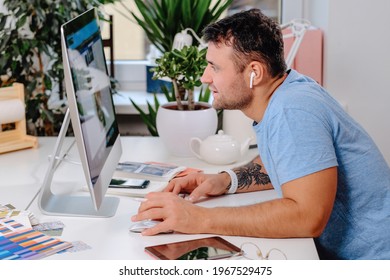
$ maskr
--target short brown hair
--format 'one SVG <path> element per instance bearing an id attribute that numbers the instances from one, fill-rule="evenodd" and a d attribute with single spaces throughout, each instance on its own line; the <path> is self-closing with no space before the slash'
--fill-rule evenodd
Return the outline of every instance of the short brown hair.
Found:
<path id="1" fill-rule="evenodd" d="M 266 16 L 258 9 L 253 9 L 244 11 L 229 16 L 207 26 L 203 31 L 204 38 L 206 42 L 211 42 L 217 44 L 224 44 L 233 48 L 234 52 L 234 62 L 238 69 L 238 72 L 242 72 L 250 61 L 258 61 L 266 65 L 268 71 L 272 77 L 280 76 L 284 74 L 287 68 L 284 57 L 284 47 L 282 34 L 280 26 L 271 19 Z"/>

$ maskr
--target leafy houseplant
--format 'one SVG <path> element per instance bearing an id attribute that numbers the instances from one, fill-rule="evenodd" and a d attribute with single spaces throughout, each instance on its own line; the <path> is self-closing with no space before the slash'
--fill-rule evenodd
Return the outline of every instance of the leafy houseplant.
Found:
<path id="1" fill-rule="evenodd" d="M 184 30 L 191 29 L 195 35 L 195 43 L 201 35 L 202 30 L 209 24 L 217 20 L 225 10 L 229 7 L 233 0 L 184 0 L 180 1 L 174 0 L 153 0 L 146 1 L 138 0 L 134 0 L 140 16 L 126 7 L 122 2 L 121 4 L 131 16 L 130 20 L 135 19 L 139 25 L 144 31 L 149 40 L 162 54 L 169 53 L 165 58 L 176 57 L 172 52 L 175 36 Z M 191 54 L 185 54 L 186 58 L 181 60 L 188 64 L 180 69 L 184 72 L 186 66 L 191 73 L 197 65 L 195 64 L 200 63 L 199 67 L 203 67 L 205 53 L 196 52 L 191 48 Z M 185 84 L 192 88 L 194 87 L 186 82 L 180 81 L 176 84 L 173 80 L 174 92 L 174 96 L 178 101 L 178 105 L 181 110 L 181 99 L 186 98 L 185 91 Z M 166 69 L 159 68 L 162 72 L 158 75 L 154 75 L 155 79 L 164 77 L 161 73 L 165 71 L 165 73 L 170 72 L 168 63 L 165 63 Z M 193 97 L 193 94 L 189 93 L 188 98 Z M 176 66 L 180 64 L 175 63 L 170 66 Z M 193 100 L 188 100 L 191 105 Z M 152 72 L 158 68 L 151 69 Z M 201 82 L 197 82 L 198 86 Z M 193 108 L 190 105 L 189 109 Z M 194 73 L 186 75 L 189 76 Z"/>
<path id="2" fill-rule="evenodd" d="M 151 44 L 163 53 L 171 50 L 173 45 L 174 36 L 186 28 L 190 28 L 199 36 L 205 26 L 217 20 L 225 10 L 229 7 L 233 0 L 171 0 L 133 0 L 140 14 L 140 17 L 133 11 L 129 9 L 126 5 L 120 2 L 127 14 L 119 10 L 117 11 L 130 20 L 135 19 L 140 26 L 144 31 Z"/>
<path id="3" fill-rule="evenodd" d="M 191 156 L 190 142 L 193 137 L 197 137 L 203 139 L 216 132 L 218 120 L 216 110 L 208 103 L 194 102 L 194 88 L 202 85 L 200 78 L 207 64 L 206 57 L 206 49 L 200 49 L 195 46 L 184 46 L 181 50 L 175 49 L 164 53 L 162 57 L 156 60 L 157 66 L 153 69 L 154 73 L 154 78 L 168 77 L 172 80 L 175 97 L 174 102 L 164 104 L 158 109 L 156 117 L 156 127 L 162 141 L 170 152 L 177 156 Z M 186 101 L 183 101 L 178 88 L 180 86 L 186 90 Z"/>
<path id="4" fill-rule="evenodd" d="M 178 109 L 180 110 L 184 110 L 184 108 L 179 90 L 179 86 L 183 87 L 187 92 L 187 96 L 188 104 L 186 109 L 191 110 L 195 110 L 194 91 L 195 87 L 198 87 L 202 85 L 200 78 L 207 64 L 206 57 L 206 49 L 200 49 L 194 46 L 185 46 L 182 50 L 174 49 L 168 52 L 165 52 L 161 58 L 156 59 L 157 66 L 152 69 L 154 73 L 154 78 L 162 78 L 167 77 L 171 79 L 173 86 Z"/>
<path id="5" fill-rule="evenodd" d="M 156 67 L 151 69 L 154 73 L 154 79 L 167 77 L 170 78 L 173 84 L 173 92 L 171 92 L 165 87 L 161 88 L 168 102 L 176 101 L 178 106 L 178 110 L 195 110 L 194 88 L 199 86 L 200 90 L 198 101 L 201 102 L 208 102 L 210 95 L 210 89 L 201 86 L 200 78 L 207 64 L 205 57 L 206 53 L 206 49 L 199 49 L 193 45 L 179 50 L 175 49 L 166 53 L 160 58 L 156 60 Z M 140 114 L 142 119 L 152 136 L 159 136 L 156 123 L 157 112 L 160 106 L 160 104 L 155 93 L 154 98 L 154 107 L 147 101 L 148 113 L 144 112 L 134 101 L 130 99 L 133 105 Z M 182 95 L 179 87 L 183 88 L 187 91 L 187 95 Z M 184 107 L 183 103 L 183 99 L 189 100 Z"/>
<path id="6" fill-rule="evenodd" d="M 168 102 L 177 100 L 180 108 L 183 100 L 188 100 L 191 108 L 193 101 L 193 83 L 196 83 L 196 87 L 201 84 L 198 78 L 203 70 L 206 63 L 204 56 L 206 51 L 199 51 L 192 48 L 187 49 L 184 54 L 179 51 L 172 52 L 173 43 L 175 35 L 188 28 L 192 29 L 199 38 L 203 28 L 212 22 L 216 21 L 234 0 L 184 0 L 180 1 L 174 0 L 158 0 L 148 1 L 134 0 L 136 6 L 140 15 L 131 10 L 122 3 L 122 7 L 131 15 L 128 17 L 123 11 L 122 14 L 130 20 L 135 19 L 139 25 L 144 31 L 149 41 L 164 55 L 156 60 L 157 66 L 151 70 L 155 72 L 154 78 L 168 76 L 175 76 L 172 72 L 179 72 L 179 70 L 168 68 L 180 66 L 180 71 L 184 72 L 190 71 L 183 76 L 189 77 L 194 75 L 194 71 L 196 71 L 196 81 L 189 80 L 186 82 L 177 75 L 173 81 L 173 93 L 168 92 L 166 88 L 161 88 Z M 130 99 L 135 108 L 139 112 L 142 119 L 147 126 L 150 133 L 155 136 L 159 135 L 156 125 L 157 110 L 161 107 L 156 98 L 154 98 L 154 106 L 148 103 L 148 113 L 145 112 Z M 202 87 L 198 101 L 209 101 L 210 92 L 208 88 L 204 90 Z M 169 63 L 172 57 L 176 62 Z M 185 66 L 180 64 L 185 61 Z M 187 94 L 184 92 L 187 88 Z"/>
<path id="7" fill-rule="evenodd" d="M 28 1 L 22 0 L 4 0 L 3 5 L 8 10 L 6 14 L 0 12 L 0 87 L 8 86 L 15 82 L 19 82 L 25 85 L 26 113 L 26 120 L 32 124 L 33 129 L 28 130 L 30 134 L 47 135 L 53 135 L 58 132 L 62 122 L 64 109 L 66 105 L 64 101 L 63 70 L 62 63 L 60 33 L 60 26 L 64 23 L 90 8 L 99 6 L 106 3 L 112 3 L 116 0 L 32 0 Z"/>

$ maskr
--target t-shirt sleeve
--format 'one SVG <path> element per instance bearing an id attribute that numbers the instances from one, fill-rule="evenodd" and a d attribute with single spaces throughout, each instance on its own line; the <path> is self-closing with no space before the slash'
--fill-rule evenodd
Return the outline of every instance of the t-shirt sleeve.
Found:
<path id="1" fill-rule="evenodd" d="M 269 143 L 268 149 L 271 156 L 280 185 L 292 180 L 305 176 L 330 167 L 337 166 L 337 159 L 333 142 L 333 131 L 331 123 L 328 123 L 326 118 L 322 118 L 312 112 L 307 111 L 300 109 L 285 109 L 273 117 L 272 121 L 268 127 Z"/>

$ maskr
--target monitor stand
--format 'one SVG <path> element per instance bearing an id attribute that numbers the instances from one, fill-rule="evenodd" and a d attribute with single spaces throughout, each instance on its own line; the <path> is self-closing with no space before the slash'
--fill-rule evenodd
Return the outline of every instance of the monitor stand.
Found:
<path id="1" fill-rule="evenodd" d="M 70 116 L 69 109 L 67 109 L 62 126 L 55 145 L 54 151 L 51 157 L 48 169 L 45 176 L 43 184 L 40 191 L 38 204 L 42 213 L 49 215 L 71 216 L 90 217 L 111 217 L 115 215 L 119 202 L 119 197 L 105 197 L 102 202 L 102 204 L 98 210 L 95 210 L 91 196 L 78 196 L 70 194 L 63 194 L 57 195 L 53 193 L 51 189 L 53 176 L 57 168 L 61 162 L 60 154 L 70 121 Z"/>

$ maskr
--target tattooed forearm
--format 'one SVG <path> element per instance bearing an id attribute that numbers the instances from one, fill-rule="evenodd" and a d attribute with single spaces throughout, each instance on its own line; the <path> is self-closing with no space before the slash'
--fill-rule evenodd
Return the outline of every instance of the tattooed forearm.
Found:
<path id="1" fill-rule="evenodd" d="M 271 183 L 269 177 L 265 172 L 266 171 L 262 171 L 262 167 L 261 165 L 257 163 L 252 162 L 236 170 L 235 171 L 237 175 L 238 181 L 238 189 L 243 189 L 248 188 L 253 185 L 260 185 L 264 186 L 269 184 Z"/>

